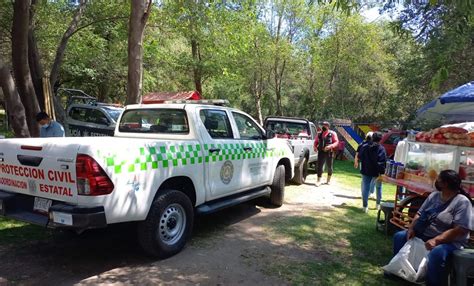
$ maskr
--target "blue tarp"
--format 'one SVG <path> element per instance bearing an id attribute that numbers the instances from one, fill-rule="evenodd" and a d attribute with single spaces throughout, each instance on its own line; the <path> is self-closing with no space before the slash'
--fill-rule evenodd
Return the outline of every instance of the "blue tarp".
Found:
<path id="1" fill-rule="evenodd" d="M 447 92 L 438 98 L 422 106 L 417 112 L 417 118 L 422 119 L 439 120 L 445 123 L 454 123 L 459 122 L 474 121 L 474 81 L 465 84 L 452 90 Z"/>
<path id="2" fill-rule="evenodd" d="M 420 108 L 417 110 L 417 114 L 421 114 L 428 110 L 429 109 L 435 107 L 437 102 L 438 102 L 438 99 L 436 99 L 424 105 Z"/>
<path id="3" fill-rule="evenodd" d="M 474 102 L 474 81 L 465 84 L 443 94 L 439 99 L 441 103 L 442 104 L 458 102 Z"/>

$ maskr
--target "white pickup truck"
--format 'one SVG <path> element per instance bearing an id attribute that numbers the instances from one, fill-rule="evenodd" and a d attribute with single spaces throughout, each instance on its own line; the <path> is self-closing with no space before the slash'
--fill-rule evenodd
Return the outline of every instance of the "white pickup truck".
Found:
<path id="1" fill-rule="evenodd" d="M 294 159 L 286 140 L 271 138 L 264 131 L 250 116 L 236 109 L 208 104 L 193 104 L 186 102 L 127 106 L 120 118 L 113 137 L 92 137 L 5 139 L 0 141 L 0 215 L 52 228 L 70 229 L 78 232 L 124 222 L 137 222 L 139 243 L 147 253 L 155 257 L 164 258 L 179 252 L 184 246 L 192 231 L 194 214 L 210 213 L 261 196 L 269 196 L 271 205 L 282 206 L 285 183 L 293 177 Z"/>
<path id="2" fill-rule="evenodd" d="M 308 167 L 317 163 L 318 154 L 314 149 L 314 144 L 315 140 L 318 135 L 316 127 L 313 123 L 303 118 L 286 117 L 276 116 L 270 116 L 265 119 L 264 124 L 264 128 L 274 132 L 277 138 L 286 138 L 293 150 L 295 159 L 295 174 L 292 181 L 298 185 L 300 185 L 304 183 L 308 174 Z"/>

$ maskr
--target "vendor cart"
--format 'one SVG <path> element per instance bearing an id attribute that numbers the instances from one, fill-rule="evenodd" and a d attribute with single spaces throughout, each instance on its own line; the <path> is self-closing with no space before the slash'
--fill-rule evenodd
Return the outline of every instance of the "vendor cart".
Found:
<path id="1" fill-rule="evenodd" d="M 458 171 L 463 181 L 463 187 L 472 197 L 474 194 L 474 148 L 457 146 L 408 141 L 408 145 L 401 157 L 405 165 L 405 169 L 402 175 L 397 178 L 393 178 L 386 176 L 382 176 L 383 182 L 395 185 L 397 188 L 394 205 L 393 216 L 389 221 L 399 228 L 406 229 L 410 224 L 417 211 L 429 194 L 435 190 L 434 183 L 438 175 L 442 170 L 451 169 Z"/>

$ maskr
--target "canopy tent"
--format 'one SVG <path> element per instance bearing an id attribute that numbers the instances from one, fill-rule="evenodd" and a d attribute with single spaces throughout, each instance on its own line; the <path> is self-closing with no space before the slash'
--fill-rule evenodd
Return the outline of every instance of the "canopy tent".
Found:
<path id="1" fill-rule="evenodd" d="M 445 123 L 452 123 L 474 121 L 474 81 L 472 81 L 447 92 L 438 98 L 421 107 L 417 112 L 417 120 L 436 120 Z"/>
<path id="2" fill-rule="evenodd" d="M 143 104 L 164 103 L 165 101 L 174 100 L 197 100 L 201 99 L 201 95 L 196 91 L 187 91 L 185 92 L 152 92 L 147 94 L 143 96 L 142 101 Z"/>

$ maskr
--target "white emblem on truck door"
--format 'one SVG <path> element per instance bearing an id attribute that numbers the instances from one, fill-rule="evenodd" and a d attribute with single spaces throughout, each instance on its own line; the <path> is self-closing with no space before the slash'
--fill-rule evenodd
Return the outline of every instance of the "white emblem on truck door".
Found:
<path id="1" fill-rule="evenodd" d="M 229 184 L 231 181 L 233 176 L 234 168 L 232 162 L 228 160 L 229 161 L 224 162 L 224 163 L 221 169 L 220 175 L 221 179 L 224 184 Z"/>

